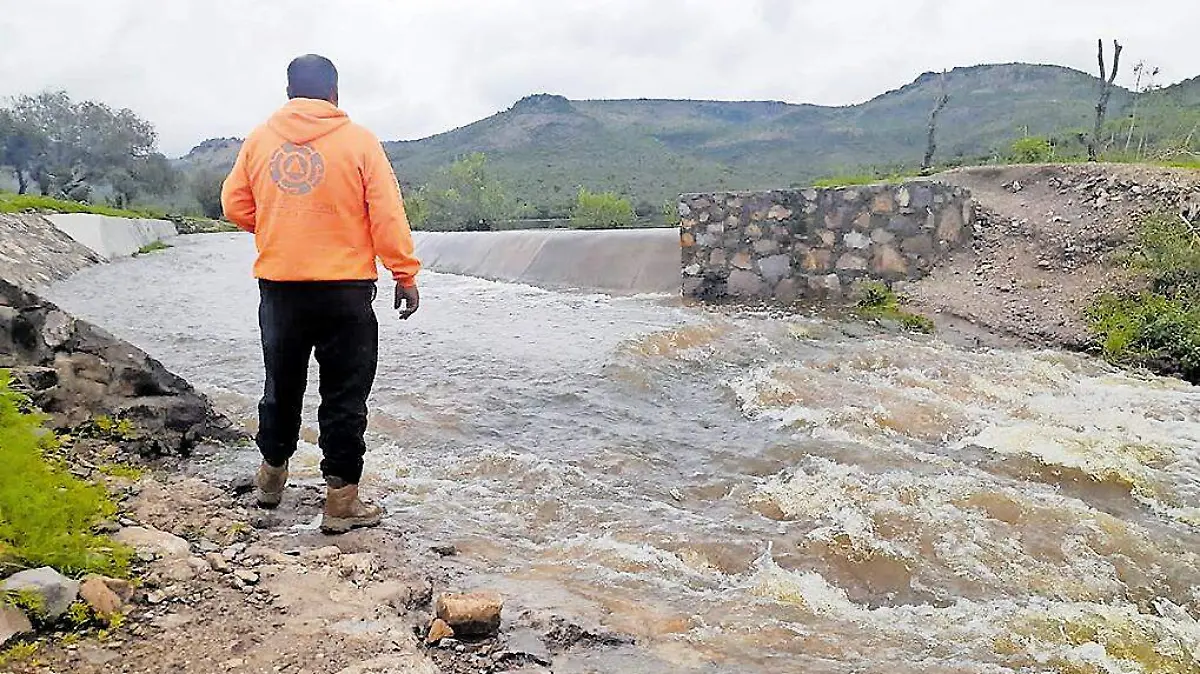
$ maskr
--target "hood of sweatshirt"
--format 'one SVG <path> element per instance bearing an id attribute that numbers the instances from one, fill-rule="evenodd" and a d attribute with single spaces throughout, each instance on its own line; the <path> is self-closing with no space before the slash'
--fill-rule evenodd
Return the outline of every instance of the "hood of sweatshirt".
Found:
<path id="1" fill-rule="evenodd" d="M 304 145 L 329 134 L 350 123 L 348 115 L 338 107 L 327 101 L 314 99 L 297 98 L 293 99 L 271 116 L 267 123 L 268 127 L 293 144 Z"/>

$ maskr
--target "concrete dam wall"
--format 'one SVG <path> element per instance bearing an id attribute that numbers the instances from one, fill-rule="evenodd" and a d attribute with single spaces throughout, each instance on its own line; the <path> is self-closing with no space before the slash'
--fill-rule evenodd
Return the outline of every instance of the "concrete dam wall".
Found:
<path id="1" fill-rule="evenodd" d="M 439 272 L 474 276 L 499 281 L 520 283 L 542 287 L 583 289 L 617 294 L 678 293 L 681 286 L 679 233 L 676 228 L 593 231 L 565 230 L 542 230 L 495 232 L 416 232 L 414 236 L 419 257 L 428 269 Z"/>
<path id="2" fill-rule="evenodd" d="M 45 216 L 56 228 L 106 259 L 112 259 L 131 256 L 145 246 L 155 242 L 169 240 L 177 235 L 176 226 L 169 221 L 149 219 L 129 219 L 90 214 L 57 214 Z"/>

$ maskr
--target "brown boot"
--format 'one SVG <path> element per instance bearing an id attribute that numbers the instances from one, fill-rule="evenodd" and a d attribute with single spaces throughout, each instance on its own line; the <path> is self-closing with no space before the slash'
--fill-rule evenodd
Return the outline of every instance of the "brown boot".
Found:
<path id="1" fill-rule="evenodd" d="M 359 499 L 359 485 L 348 485 L 336 488 L 331 484 L 328 488 L 324 513 L 320 527 L 322 532 L 329 535 L 343 534 L 357 528 L 373 527 L 381 524 L 385 511 L 381 507 L 371 504 L 367 504 Z"/>
<path id="2" fill-rule="evenodd" d="M 258 471 L 256 478 L 256 498 L 258 506 L 265 509 L 274 509 L 280 505 L 289 475 L 287 463 L 283 467 L 275 468 L 263 462 Z"/>

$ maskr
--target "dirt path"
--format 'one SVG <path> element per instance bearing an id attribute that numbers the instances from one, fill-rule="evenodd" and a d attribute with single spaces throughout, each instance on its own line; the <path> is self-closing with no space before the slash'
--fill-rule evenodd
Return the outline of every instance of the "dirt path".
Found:
<path id="1" fill-rule="evenodd" d="M 938 318 L 939 314 L 963 320 L 996 332 L 1047 345 L 1080 349 L 1089 347 L 1089 335 L 1082 315 L 1097 293 L 1130 283 L 1118 260 L 1118 251 L 1129 239 L 1132 227 L 1143 215 L 1157 211 L 1194 212 L 1200 199 L 1200 172 L 1130 165 L 1041 165 L 963 169 L 940 174 L 937 179 L 970 190 L 982 208 L 973 249 L 960 252 L 928 277 L 904 289 L 914 305 Z"/>

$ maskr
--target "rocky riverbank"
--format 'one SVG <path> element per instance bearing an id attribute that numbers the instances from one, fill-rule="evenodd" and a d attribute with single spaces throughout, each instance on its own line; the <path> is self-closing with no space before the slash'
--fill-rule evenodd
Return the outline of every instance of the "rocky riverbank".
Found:
<path id="1" fill-rule="evenodd" d="M 1195 223 L 1200 221 L 1200 172 L 1138 165 L 1081 164 L 1075 165 L 1037 165 L 962 169 L 938 175 L 937 180 L 968 190 L 978 204 L 973 246 L 957 251 L 925 278 L 902 287 L 915 306 L 941 323 L 956 322 L 1041 345 L 1076 350 L 1093 349 L 1093 340 L 1083 314 L 1100 293 L 1136 283 L 1121 262 L 1121 255 L 1138 223 L 1149 214 L 1166 213 Z"/>
<path id="2" fill-rule="evenodd" d="M 57 441 L 47 448 L 48 460 L 63 465 L 75 477 L 103 486 L 117 503 L 118 513 L 94 528 L 134 553 L 131 578 L 68 577 L 49 567 L 20 573 L 0 566 L 0 584 L 8 580 L 0 610 L 0 661 L 4 670 L 25 674 L 124 672 L 350 674 L 546 671 L 559 653 L 629 644 L 631 640 L 562 616 L 528 612 L 493 595 L 447 601 L 445 594 L 469 585 L 470 566 L 459 564 L 454 546 L 410 541 L 396 528 L 357 532 L 334 539 L 307 525 L 318 517 L 324 494 L 316 485 L 292 487 L 282 509 L 270 513 L 255 508 L 248 479 L 229 484 L 212 480 L 205 461 L 248 439 L 209 400 L 144 352 L 69 314 L 36 294 L 36 288 L 101 261 L 36 216 L 4 217 L 0 221 L 9 233 L 0 266 L 0 369 L 13 373 L 13 388 L 46 412 Z"/>

